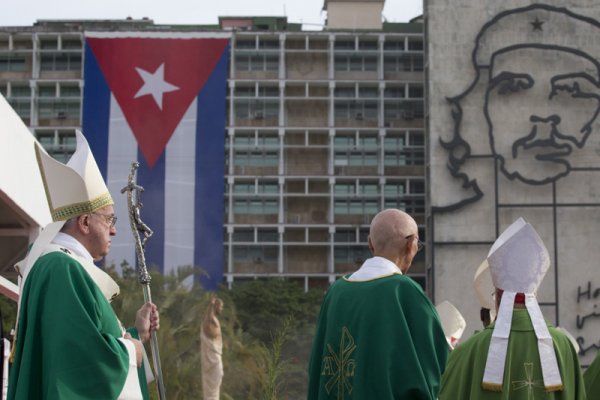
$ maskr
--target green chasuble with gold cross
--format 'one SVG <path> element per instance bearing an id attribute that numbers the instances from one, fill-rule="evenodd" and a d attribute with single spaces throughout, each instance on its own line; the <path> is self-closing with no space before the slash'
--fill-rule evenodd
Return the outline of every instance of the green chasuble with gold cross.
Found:
<path id="1" fill-rule="evenodd" d="M 121 328 L 113 309 L 96 284 L 76 260 L 61 252 L 52 252 L 39 258 L 27 278 L 22 292 L 21 307 L 18 326 L 14 363 L 10 366 L 9 375 L 8 399 L 33 400 L 117 399 L 123 387 L 129 366 L 129 357 L 127 349 L 117 338 L 122 336 Z"/>
<path id="2" fill-rule="evenodd" d="M 437 313 L 419 285 L 410 278 L 399 274 L 395 274 L 366 281 L 350 281 L 345 277 L 335 282 L 327 292 L 322 305 L 315 335 L 309 367 L 308 399 L 412 399 L 436 399 L 449 350 Z"/>
<path id="3" fill-rule="evenodd" d="M 577 354 L 569 338 L 562 332 L 550 326 L 549 331 L 553 339 L 554 347 L 563 385 L 563 391 L 545 392 L 536 337 L 527 309 L 514 309 L 507 351 L 502 392 L 482 390 L 483 375 L 494 324 L 475 334 L 452 351 L 442 381 L 442 388 L 439 396 L 440 400 L 474 399 L 487 400 L 529 400 L 549 399 L 582 400 L 586 399 L 584 384 Z"/>

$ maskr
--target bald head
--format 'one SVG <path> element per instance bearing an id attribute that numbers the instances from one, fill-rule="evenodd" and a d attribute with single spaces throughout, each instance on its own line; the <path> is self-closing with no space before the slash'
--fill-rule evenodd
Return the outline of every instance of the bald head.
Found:
<path id="1" fill-rule="evenodd" d="M 380 256 L 388 259 L 396 264 L 405 272 L 409 268 L 413 258 L 416 253 L 416 246 L 410 246 L 414 239 L 418 239 L 418 227 L 414 219 L 408 214 L 397 209 L 386 209 L 377 214 L 373 219 L 370 226 L 369 239 L 369 246 L 374 256 Z M 413 237 L 407 239 L 408 235 Z M 414 251 L 411 250 L 415 247 Z"/>

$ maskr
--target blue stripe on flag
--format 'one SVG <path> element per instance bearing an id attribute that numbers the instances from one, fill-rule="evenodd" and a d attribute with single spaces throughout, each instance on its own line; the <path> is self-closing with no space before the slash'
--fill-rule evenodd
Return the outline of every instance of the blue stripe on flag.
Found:
<path id="1" fill-rule="evenodd" d="M 208 273 L 208 277 L 201 275 L 200 280 L 204 288 L 208 290 L 215 290 L 223 281 L 223 251 L 224 189 L 224 148 L 226 109 L 226 80 L 228 75 L 229 45 L 224 50 L 218 63 L 198 96 L 196 155 L 195 218 L 195 235 L 194 264 Z"/>
<path id="2" fill-rule="evenodd" d="M 146 264 L 148 268 L 158 268 L 162 273 L 165 269 L 164 263 L 169 260 L 164 260 L 164 243 L 165 237 L 164 233 L 165 221 L 165 153 L 164 151 L 151 170 L 142 153 L 138 149 L 138 160 L 140 165 L 138 171 L 137 180 L 137 184 L 145 188 L 140 198 L 143 205 L 141 212 L 143 221 L 153 230 L 154 234 L 148 241 L 145 248 Z"/>
<path id="3" fill-rule="evenodd" d="M 84 70 L 85 82 L 83 96 L 83 113 L 82 130 L 89 144 L 97 164 L 106 182 L 107 179 L 108 137 L 110 104 L 111 93 L 90 46 L 86 43 L 85 48 L 85 63 Z"/>

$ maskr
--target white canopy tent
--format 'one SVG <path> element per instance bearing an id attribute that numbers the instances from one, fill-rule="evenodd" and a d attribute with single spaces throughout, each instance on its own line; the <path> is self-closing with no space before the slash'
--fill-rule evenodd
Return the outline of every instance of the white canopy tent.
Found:
<path id="1" fill-rule="evenodd" d="M 7 102 L 4 97 L 0 95 L 0 275 L 9 278 L 16 278 L 16 272 L 13 267 L 15 263 L 25 256 L 28 245 L 32 243 L 41 228 L 51 222 L 51 218 L 48 207 L 41 177 L 35 156 L 34 147 L 35 138 L 20 118 Z M 0 280 L 0 293 L 12 298 L 10 282 L 5 285 Z"/>

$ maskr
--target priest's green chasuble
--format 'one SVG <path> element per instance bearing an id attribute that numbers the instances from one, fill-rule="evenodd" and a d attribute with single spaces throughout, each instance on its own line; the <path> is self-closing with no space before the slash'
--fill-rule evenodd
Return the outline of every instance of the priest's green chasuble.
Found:
<path id="1" fill-rule="evenodd" d="M 568 337 L 560 331 L 550 326 L 549 331 L 552 337 L 563 385 L 563 391 L 545 392 L 541 369 L 536 336 L 527 309 L 514 309 L 511 330 L 508 344 L 502 392 L 483 390 L 482 385 L 483 375 L 494 324 L 475 334 L 452 351 L 442 381 L 442 388 L 439 396 L 440 400 L 474 399 L 485 400 L 538 400 L 545 399 L 582 400 L 586 399 L 584 384 L 577 354 Z"/>
<path id="2" fill-rule="evenodd" d="M 345 277 L 335 282 L 327 292 L 320 312 L 309 365 L 309 386 L 308 399 L 408 399 L 412 400 L 427 399 L 436 399 L 449 350 L 437 313 L 419 285 L 410 278 L 399 274 L 395 274 L 367 281 L 348 281 Z"/>
<path id="3" fill-rule="evenodd" d="M 111 306 L 94 282 L 79 263 L 69 256 L 60 252 L 53 252 L 38 258 L 26 281 L 22 293 L 22 304 L 19 319 L 14 362 L 10 367 L 8 399 L 34 400 L 116 399 L 123 387 L 128 370 L 129 360 L 127 348 L 116 339 L 122 336 L 120 325 Z"/>
<path id="4" fill-rule="evenodd" d="M 600 352 L 598 352 L 594 360 L 590 365 L 584 372 L 584 380 L 586 389 L 586 393 L 589 399 L 600 399 Z"/>

